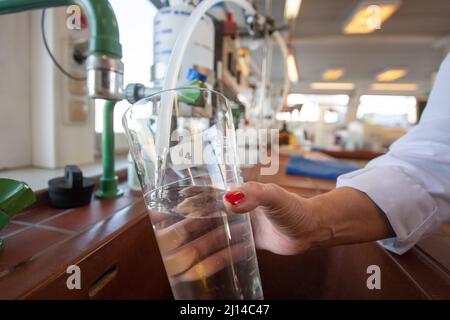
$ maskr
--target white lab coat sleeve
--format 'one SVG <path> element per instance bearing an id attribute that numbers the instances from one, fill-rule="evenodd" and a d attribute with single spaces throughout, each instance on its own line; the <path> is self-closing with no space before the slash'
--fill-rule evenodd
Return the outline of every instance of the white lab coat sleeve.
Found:
<path id="1" fill-rule="evenodd" d="M 387 154 L 371 161 L 365 168 L 339 177 L 337 183 L 337 187 L 350 187 L 361 191 L 368 195 L 386 215 L 395 233 L 396 237 L 379 241 L 388 250 L 401 254 L 407 251 L 422 239 L 428 236 L 442 224 L 450 220 L 450 68 L 450 54 L 442 64 L 428 102 L 419 124 L 404 136 L 393 144 Z"/>

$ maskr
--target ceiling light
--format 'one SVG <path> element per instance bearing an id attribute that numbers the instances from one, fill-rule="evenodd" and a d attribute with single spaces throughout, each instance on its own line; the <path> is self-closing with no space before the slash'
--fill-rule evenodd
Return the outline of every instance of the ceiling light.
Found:
<path id="1" fill-rule="evenodd" d="M 355 88 L 355 84 L 353 83 L 333 82 L 315 82 L 310 84 L 311 89 L 318 90 L 352 90 Z"/>
<path id="2" fill-rule="evenodd" d="M 344 70 L 342 69 L 329 69 L 325 71 L 322 76 L 322 79 L 328 81 L 335 81 L 342 77 L 344 73 Z"/>
<path id="3" fill-rule="evenodd" d="M 382 82 L 393 81 L 399 79 L 403 77 L 407 74 L 407 71 L 408 70 L 399 68 L 400 69 L 389 69 L 377 75 L 377 80 Z"/>
<path id="4" fill-rule="evenodd" d="M 381 28 L 382 24 L 394 14 L 398 9 L 401 3 L 401 0 L 367 0 L 361 2 L 355 9 L 350 17 L 344 25 L 343 32 L 347 34 L 366 34 L 371 33 Z"/>
<path id="5" fill-rule="evenodd" d="M 419 86 L 418 84 L 414 83 L 374 83 L 370 86 L 372 90 L 381 91 L 414 91 L 418 90 Z"/>
<path id="6" fill-rule="evenodd" d="M 294 55 L 291 53 L 289 53 L 287 57 L 287 61 L 288 75 L 290 81 L 293 82 L 298 82 L 299 80 L 298 70 L 297 67 Z"/>
<path id="7" fill-rule="evenodd" d="M 284 15 L 285 13 L 285 18 L 288 20 L 294 19 L 298 16 L 300 9 L 302 1 L 303 0 L 286 0 L 285 5 L 285 10 Z"/>

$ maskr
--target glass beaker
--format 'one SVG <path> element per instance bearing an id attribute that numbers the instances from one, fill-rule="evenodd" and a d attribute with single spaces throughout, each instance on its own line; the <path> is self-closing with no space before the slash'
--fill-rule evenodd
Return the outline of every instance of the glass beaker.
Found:
<path id="1" fill-rule="evenodd" d="M 249 214 L 234 214 L 226 212 L 222 198 L 226 191 L 242 183 L 238 160 L 232 115 L 228 100 L 221 94 L 211 90 L 199 88 L 181 88 L 157 93 L 134 104 L 124 114 L 123 123 L 144 196 L 160 251 L 175 299 L 262 299 L 263 295 Z M 170 141 L 168 150 L 163 157 L 157 151 L 157 134 L 164 134 L 156 131 L 158 118 L 162 108 L 173 108 L 170 126 Z M 173 101 L 173 105 L 161 107 L 161 101 Z"/>

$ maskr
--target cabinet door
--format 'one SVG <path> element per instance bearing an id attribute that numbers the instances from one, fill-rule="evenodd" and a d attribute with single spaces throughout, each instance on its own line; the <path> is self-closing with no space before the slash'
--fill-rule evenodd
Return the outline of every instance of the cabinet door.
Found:
<path id="1" fill-rule="evenodd" d="M 67 281 L 75 283 L 68 278 L 72 275 L 65 272 L 42 286 L 28 297 L 32 299 L 171 299 L 172 297 L 169 285 L 160 256 L 149 218 L 146 214 L 138 221 L 125 227 L 117 234 L 113 234 L 111 239 L 103 245 L 88 253 L 74 264 L 80 267 L 81 288 L 69 290 L 67 286 Z"/>

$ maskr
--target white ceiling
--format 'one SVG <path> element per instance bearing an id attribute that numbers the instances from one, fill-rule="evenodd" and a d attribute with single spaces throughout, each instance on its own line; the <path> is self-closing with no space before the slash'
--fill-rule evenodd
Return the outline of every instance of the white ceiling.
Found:
<path id="1" fill-rule="evenodd" d="M 437 71 L 444 55 L 448 51 L 450 35 L 450 0 L 403 0 L 399 10 L 383 25 L 382 29 L 368 35 L 344 35 L 341 31 L 342 26 L 359 2 L 359 0 L 303 0 L 301 10 L 296 23 L 293 45 L 299 66 L 301 80 L 299 84 L 293 86 L 292 91 L 310 92 L 309 86 L 310 82 L 322 81 L 321 77 L 324 70 L 328 68 L 345 68 L 345 76 L 338 81 L 355 83 L 359 92 L 367 94 L 370 83 L 375 82 L 375 75 L 384 70 L 391 67 L 403 67 L 408 69 L 407 76 L 395 82 L 413 82 L 419 84 L 419 90 L 413 93 L 417 95 L 427 94 L 431 85 L 432 74 Z M 284 75 L 284 70 L 280 52 L 277 48 L 274 53 L 272 77 L 275 83 L 282 82 Z M 272 0 L 273 14 L 278 26 L 286 23 L 283 19 L 284 1 Z"/>
<path id="2" fill-rule="evenodd" d="M 450 34 L 450 23 L 449 19 L 450 11 L 450 0 L 403 0 L 399 9 L 391 19 L 389 19 L 377 33 L 382 35 L 395 34 L 402 34 L 406 35 L 415 34 L 431 34 L 444 36 Z M 335 35 L 340 34 L 340 29 L 345 21 L 360 1 L 358 0 L 303 0 L 300 14 L 297 22 L 296 35 L 300 36 L 323 35 Z M 273 14 L 277 21 L 281 22 L 283 17 L 284 7 L 284 0 L 273 0 Z"/>

